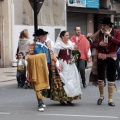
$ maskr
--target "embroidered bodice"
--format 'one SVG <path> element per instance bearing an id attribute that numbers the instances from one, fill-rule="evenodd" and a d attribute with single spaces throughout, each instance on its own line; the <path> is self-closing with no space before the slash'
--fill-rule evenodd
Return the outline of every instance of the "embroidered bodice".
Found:
<path id="1" fill-rule="evenodd" d="M 68 49 L 60 49 L 58 56 L 58 59 L 63 59 L 64 62 L 65 60 L 68 64 L 68 62 L 71 58 L 71 56 L 72 50 Z"/>

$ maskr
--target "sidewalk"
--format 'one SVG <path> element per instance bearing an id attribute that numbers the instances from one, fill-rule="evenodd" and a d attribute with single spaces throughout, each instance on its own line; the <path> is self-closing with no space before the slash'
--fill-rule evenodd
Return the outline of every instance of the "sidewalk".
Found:
<path id="1" fill-rule="evenodd" d="M 0 68 L 0 82 L 5 82 L 9 81 L 16 80 L 16 67 L 12 67 L 10 68 Z"/>
<path id="2" fill-rule="evenodd" d="M 12 67 L 8 68 L 0 68 L 0 82 L 4 82 L 16 80 L 16 67 Z M 88 68 L 86 70 L 91 68 L 92 64 L 91 62 L 87 64 L 89 65 L 87 66 Z"/>

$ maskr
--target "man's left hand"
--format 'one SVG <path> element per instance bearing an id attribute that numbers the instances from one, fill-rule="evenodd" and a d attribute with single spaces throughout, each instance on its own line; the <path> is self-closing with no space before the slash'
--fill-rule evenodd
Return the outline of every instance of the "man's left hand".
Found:
<path id="1" fill-rule="evenodd" d="M 105 34 L 106 35 L 109 37 L 111 37 L 111 35 L 109 31 L 106 31 Z"/>

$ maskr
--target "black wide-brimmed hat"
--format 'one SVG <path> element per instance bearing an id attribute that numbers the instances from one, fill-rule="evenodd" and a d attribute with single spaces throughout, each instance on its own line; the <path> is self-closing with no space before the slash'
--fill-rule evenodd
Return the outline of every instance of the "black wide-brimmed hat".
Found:
<path id="1" fill-rule="evenodd" d="M 110 17 L 105 17 L 101 20 L 99 20 L 99 23 L 103 24 L 112 25 L 113 23 L 111 21 Z"/>
<path id="2" fill-rule="evenodd" d="M 43 30 L 44 29 L 39 29 L 36 31 L 37 32 L 32 35 L 35 36 L 39 36 L 48 34 L 48 32 Z"/>

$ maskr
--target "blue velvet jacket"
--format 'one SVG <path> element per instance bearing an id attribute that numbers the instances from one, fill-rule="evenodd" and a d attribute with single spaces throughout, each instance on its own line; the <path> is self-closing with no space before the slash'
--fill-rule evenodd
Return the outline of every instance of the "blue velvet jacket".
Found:
<path id="1" fill-rule="evenodd" d="M 46 54 L 47 62 L 48 63 L 52 62 L 51 61 L 50 58 L 50 54 L 49 49 L 44 42 L 42 45 L 42 43 L 36 42 L 34 49 L 34 54 L 45 53 Z"/>

